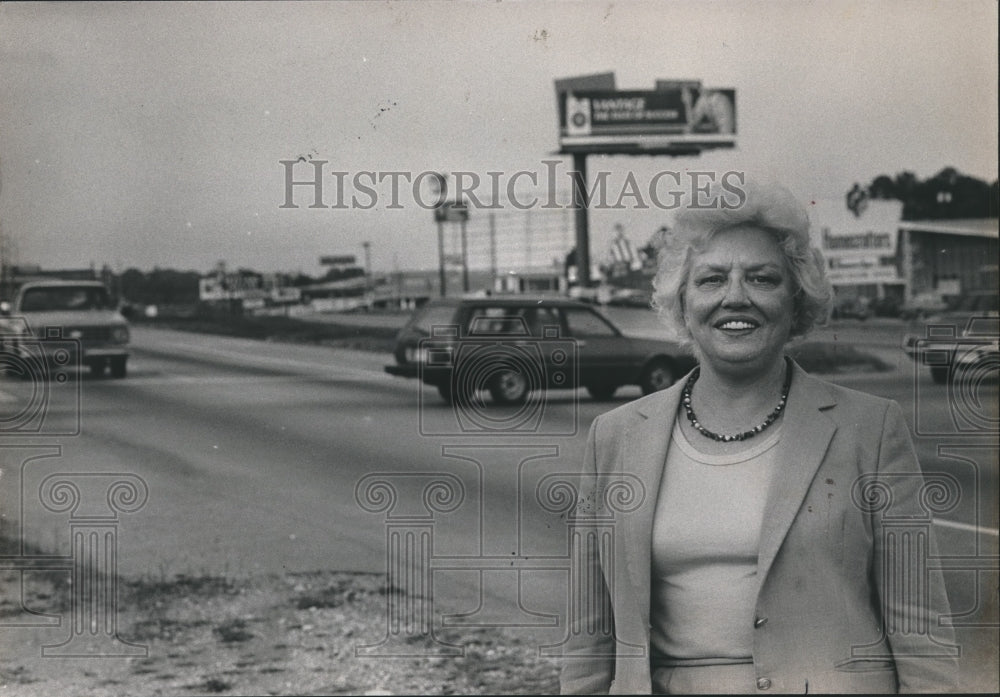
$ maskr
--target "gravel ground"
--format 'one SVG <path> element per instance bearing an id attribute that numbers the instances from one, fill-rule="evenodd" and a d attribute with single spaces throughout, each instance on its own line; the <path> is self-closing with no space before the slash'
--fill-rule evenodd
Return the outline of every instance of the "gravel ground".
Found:
<path id="1" fill-rule="evenodd" d="M 329 572 L 260 577 L 242 583 L 222 578 L 176 578 L 168 580 L 120 581 L 119 637 L 148 647 L 147 657 L 66 659 L 41 656 L 41 645 L 57 643 L 68 635 L 68 630 L 0 627 L 0 695 L 99 697 L 146 695 L 230 695 L 541 694 L 558 692 L 557 668 L 553 660 L 539 657 L 537 649 L 526 638 L 497 629 L 462 629 L 461 634 L 444 632 L 438 638 L 463 646 L 464 655 L 456 657 L 357 658 L 356 646 L 377 643 L 380 620 L 386 613 L 386 591 L 382 575 Z M 25 586 L 25 606 L 36 611 L 65 613 L 69 589 L 66 577 L 32 572 Z M 0 578 L 0 623 L 16 616 L 18 573 L 7 571 Z M 428 645 L 420 638 L 406 643 L 417 652 Z"/>

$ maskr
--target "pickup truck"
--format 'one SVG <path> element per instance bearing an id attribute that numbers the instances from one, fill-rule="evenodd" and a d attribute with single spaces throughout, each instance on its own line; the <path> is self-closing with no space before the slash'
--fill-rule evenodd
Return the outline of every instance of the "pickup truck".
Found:
<path id="1" fill-rule="evenodd" d="M 0 309 L 0 351 L 22 357 L 43 356 L 51 363 L 58 354 L 60 362 L 88 366 L 92 374 L 100 376 L 109 370 L 113 378 L 124 378 L 127 373 L 130 334 L 127 322 L 114 306 L 104 285 L 98 281 L 45 280 L 25 282 L 15 293 L 9 305 Z"/>

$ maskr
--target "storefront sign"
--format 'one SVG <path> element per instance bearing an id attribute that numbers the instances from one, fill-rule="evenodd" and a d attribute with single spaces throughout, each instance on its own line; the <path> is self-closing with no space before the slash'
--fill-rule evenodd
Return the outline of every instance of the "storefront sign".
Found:
<path id="1" fill-rule="evenodd" d="M 898 229 L 902 208 L 901 201 L 870 200 L 858 215 L 848 208 L 844 201 L 815 201 L 809 211 L 812 226 L 813 240 L 833 267 L 847 263 L 858 264 L 864 262 L 870 267 L 877 266 L 882 258 L 896 256 L 899 235 Z"/>
<path id="2" fill-rule="evenodd" d="M 831 284 L 836 285 L 894 284 L 899 284 L 903 282 L 895 266 L 856 266 L 850 267 L 830 268 L 827 273 Z"/>

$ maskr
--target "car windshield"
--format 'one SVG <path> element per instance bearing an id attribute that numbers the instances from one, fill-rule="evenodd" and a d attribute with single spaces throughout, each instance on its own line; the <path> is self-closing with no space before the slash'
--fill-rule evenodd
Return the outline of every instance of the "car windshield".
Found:
<path id="1" fill-rule="evenodd" d="M 94 286 L 52 286 L 48 287 L 29 288 L 25 290 L 19 310 L 26 312 L 96 310 L 110 308 L 110 302 L 105 288 Z"/>

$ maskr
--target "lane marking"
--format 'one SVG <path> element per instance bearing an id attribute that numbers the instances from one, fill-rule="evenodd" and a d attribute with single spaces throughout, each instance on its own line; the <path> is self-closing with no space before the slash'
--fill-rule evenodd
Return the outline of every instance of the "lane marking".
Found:
<path id="1" fill-rule="evenodd" d="M 971 524 L 948 520 L 934 519 L 933 524 L 948 528 L 959 530 L 966 532 L 976 532 L 995 537 L 1000 536 L 1000 530 L 990 528 L 986 528 Z"/>
<path id="2" fill-rule="evenodd" d="M 117 388 L 133 385 L 137 386 L 154 384 L 169 385 L 208 384 L 215 385 L 275 384 L 316 384 L 323 379 L 338 381 L 361 382 L 375 382 L 374 377 L 379 381 L 384 380 L 380 375 L 364 376 L 332 373 L 328 374 L 317 373 L 312 375 L 260 376 L 225 376 L 213 375 L 205 376 L 183 375 L 150 375 L 134 374 L 121 381 L 107 382 Z M 87 383 L 86 389 L 92 384 L 96 385 L 104 383 Z M 386 380 L 393 378 L 385 373 Z"/>
<path id="3" fill-rule="evenodd" d="M 283 357 L 276 357 L 233 350 L 177 342 L 171 346 L 179 347 L 191 353 L 215 356 L 235 360 L 241 365 L 258 367 L 271 366 L 281 369 L 288 369 L 294 367 L 322 374 L 352 374 L 360 376 L 381 375 L 389 376 L 384 371 L 377 368 L 365 368 L 350 366 L 341 366 L 317 360 L 305 360 Z M 166 351 L 162 348 L 151 348 L 149 352 L 160 358 Z M 142 347 L 136 347 L 137 351 L 142 351 Z M 180 355 L 177 359 L 183 360 Z"/>

